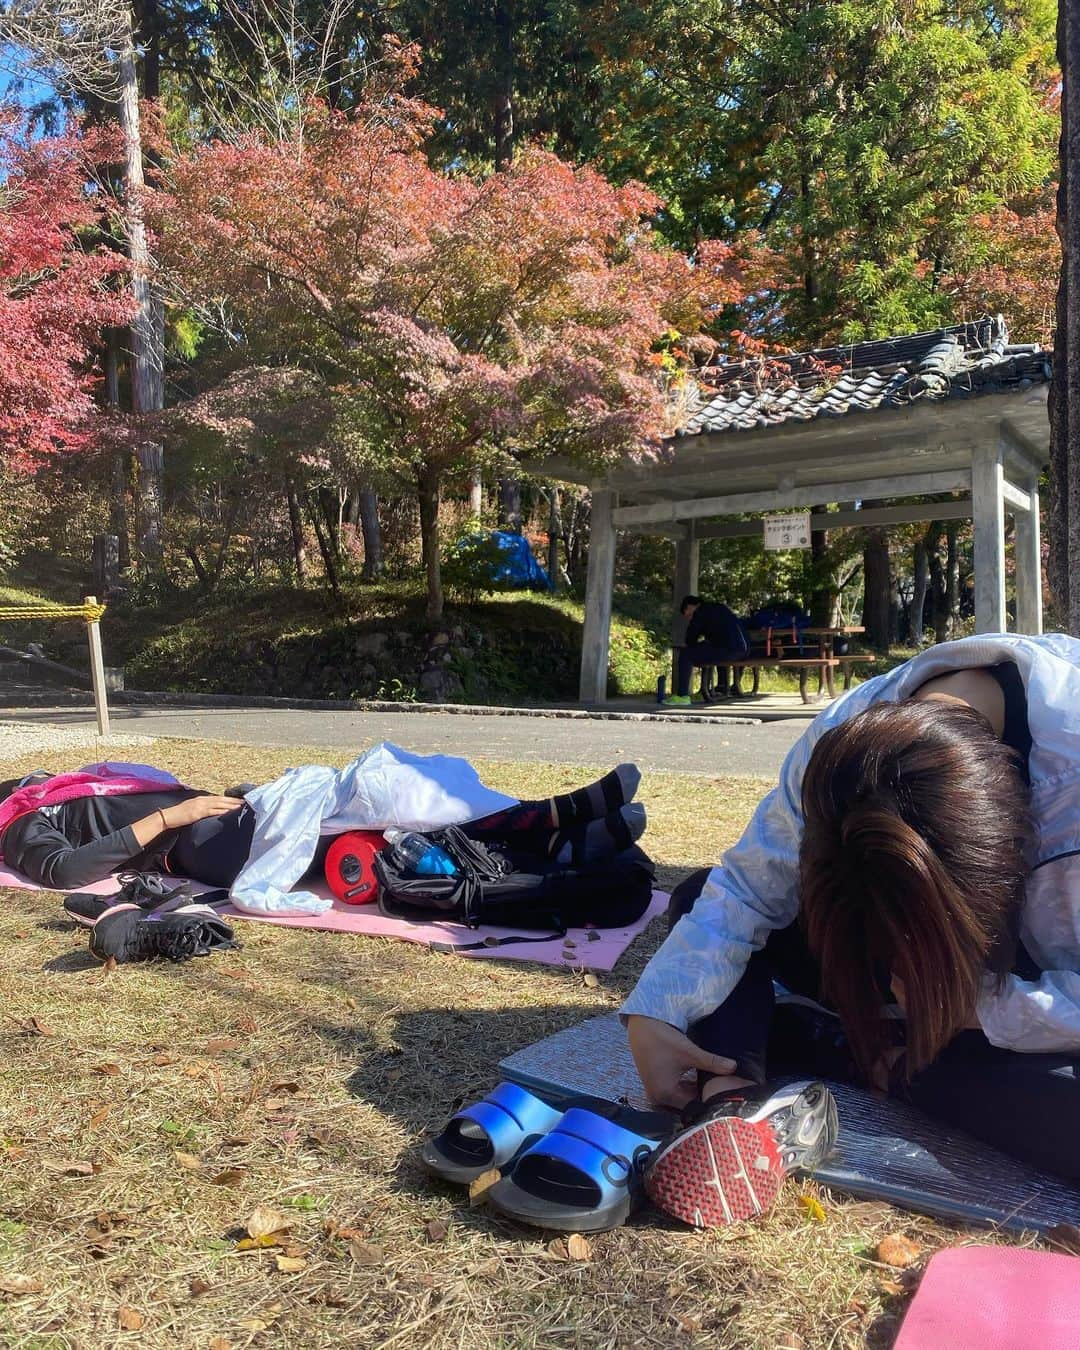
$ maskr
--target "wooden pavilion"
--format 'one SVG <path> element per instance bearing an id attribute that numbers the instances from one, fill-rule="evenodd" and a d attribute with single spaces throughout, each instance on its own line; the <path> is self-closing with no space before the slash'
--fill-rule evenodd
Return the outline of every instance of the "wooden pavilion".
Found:
<path id="1" fill-rule="evenodd" d="M 696 591 L 700 540 L 762 533 L 761 520 L 721 521 L 717 518 L 841 502 L 841 509 L 812 517 L 813 530 L 959 518 L 974 520 L 975 619 L 978 632 L 1006 629 L 1005 516 L 1013 516 L 1017 631 L 1039 633 L 1042 625 L 1038 480 L 1048 461 L 1047 399 L 1052 353 L 1033 345 L 1011 345 L 1002 319 L 991 318 L 942 330 L 759 362 L 722 363 L 699 372 L 700 398 L 682 429 L 668 441 L 660 460 L 615 468 L 602 481 L 591 481 L 562 464 L 558 475 L 592 487 L 592 514 L 580 688 L 583 703 L 605 702 L 617 531 L 665 535 L 675 540 L 674 598 Z M 863 510 L 862 501 L 915 499 Z M 962 494 L 943 501 L 925 499 L 943 493 Z"/>

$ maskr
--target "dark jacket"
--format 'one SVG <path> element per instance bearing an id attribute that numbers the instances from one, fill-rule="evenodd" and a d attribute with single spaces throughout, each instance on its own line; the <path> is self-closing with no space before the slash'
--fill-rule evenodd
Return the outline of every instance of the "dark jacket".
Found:
<path id="1" fill-rule="evenodd" d="M 728 652 L 739 654 L 745 653 L 748 648 L 748 642 L 738 618 L 728 606 L 720 602 L 703 601 L 695 610 L 688 625 L 685 640 L 685 646 L 691 646 L 703 640 Z"/>

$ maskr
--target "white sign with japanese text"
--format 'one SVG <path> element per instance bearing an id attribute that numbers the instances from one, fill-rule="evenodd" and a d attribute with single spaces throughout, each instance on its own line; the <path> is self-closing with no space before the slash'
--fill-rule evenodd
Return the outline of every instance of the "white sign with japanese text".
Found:
<path id="1" fill-rule="evenodd" d="M 811 546 L 810 511 L 765 515 L 763 519 L 764 523 L 764 546 L 766 550 L 806 549 Z"/>

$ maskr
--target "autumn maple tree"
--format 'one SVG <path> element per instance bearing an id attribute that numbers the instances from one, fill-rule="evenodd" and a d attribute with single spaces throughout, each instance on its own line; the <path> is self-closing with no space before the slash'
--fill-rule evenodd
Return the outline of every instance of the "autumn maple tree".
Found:
<path id="1" fill-rule="evenodd" d="M 739 293 L 726 247 L 706 241 L 688 258 L 660 240 L 647 224 L 660 202 L 639 184 L 614 187 L 593 169 L 574 167 L 539 149 L 525 150 L 507 170 L 481 180 L 432 168 L 423 150 L 434 112 L 394 88 L 382 90 L 348 116 L 317 103 L 304 119 L 304 136 L 281 140 L 257 132 L 238 142 L 214 142 L 171 157 L 166 188 L 152 205 L 164 263 L 186 295 L 224 310 L 234 335 L 260 360 L 295 365 L 319 375 L 338 401 L 337 437 L 359 443 L 418 493 L 430 618 L 442 613 L 437 507 L 444 482 L 486 460 L 563 456 L 601 466 L 622 456 L 648 453 L 669 426 L 672 344 L 685 355 L 701 332 Z"/>
<path id="2" fill-rule="evenodd" d="M 83 147 L 74 132 L 39 140 L 28 139 L 24 122 L 13 109 L 0 110 L 0 455 L 10 466 L 29 467 L 43 456 L 61 450 L 79 448 L 88 442 L 95 411 L 93 393 L 97 377 L 93 358 L 105 326 L 127 322 L 130 307 L 113 285 L 125 265 L 120 255 L 95 245 L 94 232 L 102 223 L 102 205 L 89 187 Z"/>

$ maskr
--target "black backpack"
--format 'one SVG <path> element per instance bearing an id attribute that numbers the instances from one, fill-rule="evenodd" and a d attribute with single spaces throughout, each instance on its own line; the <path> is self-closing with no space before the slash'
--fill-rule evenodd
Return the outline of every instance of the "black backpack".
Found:
<path id="1" fill-rule="evenodd" d="M 596 865 L 568 866 L 534 853 L 520 853 L 508 847 L 484 845 L 465 836 L 456 826 L 424 835 L 448 853 L 458 868 L 458 876 L 421 876 L 402 864 L 392 846 L 376 854 L 373 865 L 379 884 L 379 910 L 387 916 L 419 922 L 449 920 L 474 928 L 485 925 L 544 930 L 542 937 L 488 938 L 475 947 L 548 940 L 574 927 L 625 927 L 639 919 L 651 901 L 655 867 L 645 853 L 636 845 Z"/>

